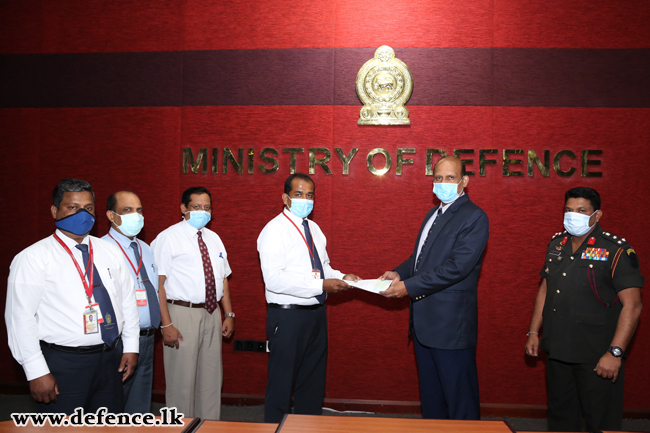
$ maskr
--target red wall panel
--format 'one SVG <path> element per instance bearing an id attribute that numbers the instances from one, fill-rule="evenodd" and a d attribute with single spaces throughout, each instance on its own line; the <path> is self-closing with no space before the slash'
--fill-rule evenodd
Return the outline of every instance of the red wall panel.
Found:
<path id="1" fill-rule="evenodd" d="M 551 0 L 547 1 L 525 0 L 494 0 L 494 47 L 578 48 L 650 48 L 650 3 L 644 0 L 635 0 L 623 2 L 604 0 L 585 1 L 581 0 Z"/>
<path id="2" fill-rule="evenodd" d="M 489 214 L 491 229 L 479 286 L 479 342 L 477 350 L 482 403 L 545 404 L 544 362 L 525 358 L 523 348 L 546 245 L 555 232 L 562 230 L 563 191 L 578 184 L 594 187 L 603 195 L 603 228 L 628 239 L 641 258 L 642 272 L 648 273 L 650 235 L 643 219 L 650 183 L 644 175 L 650 137 L 650 108 L 517 107 L 409 105 L 411 127 L 361 127 L 356 124 L 360 104 L 340 105 L 338 101 L 355 101 L 352 69 L 340 75 L 322 68 L 309 69 L 321 85 L 331 87 L 333 105 L 271 105 L 254 91 L 262 85 L 284 84 L 287 77 L 263 62 L 258 69 L 274 72 L 273 80 L 251 74 L 252 83 L 237 83 L 237 90 L 252 105 L 105 108 L 106 100 L 89 93 L 73 100 L 96 108 L 17 108 L 0 110 L 0 133 L 3 186 L 20 181 L 21 194 L 33 198 L 26 213 L 10 211 L 17 201 L 15 188 L 5 188 L 0 196 L 4 211 L 0 234 L 10 247 L 0 256 L 4 281 L 13 255 L 53 230 L 49 207 L 52 187 L 63 177 L 80 177 L 93 183 L 98 197 L 98 221 L 94 233 L 102 236 L 109 227 L 103 216 L 105 197 L 118 189 L 133 189 L 142 197 L 146 220 L 144 239 L 149 242 L 163 229 L 179 220 L 180 193 L 189 186 L 204 185 L 211 189 L 216 211 L 210 226 L 223 238 L 232 265 L 232 300 L 237 316 L 236 339 L 264 339 L 266 305 L 255 240 L 263 226 L 281 210 L 282 183 L 289 173 L 289 156 L 282 148 L 305 148 L 297 157 L 297 171 L 309 171 L 308 149 L 325 148 L 331 151 L 330 176 L 316 165 L 317 202 L 313 215 L 328 237 L 328 250 L 334 267 L 372 279 L 397 265 L 411 253 L 421 220 L 434 201 L 426 168 L 426 149 L 474 149 L 468 169 L 478 172 L 478 149 L 497 149 L 484 176 L 473 175 L 466 191 Z M 65 53 L 351 47 L 372 49 L 386 43 L 398 48 L 648 48 L 648 2 L 503 0 L 447 2 L 432 0 L 390 5 L 374 2 L 303 2 L 297 11 L 295 3 L 278 0 L 259 2 L 140 1 L 40 2 L 4 2 L 0 7 L 0 53 Z M 407 338 L 408 300 L 389 300 L 361 291 L 351 290 L 328 299 L 330 347 L 326 396 L 333 398 L 416 401 L 419 397 L 412 345 Z M 224 393 L 264 395 L 267 354 L 235 352 L 232 339 L 224 344 Z M 563 159 L 563 167 L 577 167 L 574 175 L 564 178 L 552 170 L 546 178 L 535 168 L 533 176 L 502 176 L 502 149 L 557 153 L 560 149 L 576 152 L 577 160 Z M 646 307 L 627 363 L 626 408 L 650 408 L 650 380 L 643 365 L 650 352 L 642 343 L 650 331 Z M 474 82 L 467 94 L 482 92 L 489 98 L 506 91 L 505 101 L 539 101 L 552 70 L 537 70 L 515 88 L 503 79 L 515 67 L 504 61 L 495 65 L 506 70 L 496 89 L 490 79 Z M 199 148 L 218 149 L 218 173 L 181 173 L 182 149 L 190 147 L 196 156 Z M 435 86 L 454 96 L 454 67 L 441 78 L 439 70 L 418 70 L 413 95 Z M 187 70 L 147 89 L 148 94 L 170 92 L 166 100 L 185 101 Z M 3 331 L 0 344 L 0 381 L 21 382 L 25 377 L 10 356 Z M 375 176 L 366 169 L 366 154 L 375 147 L 389 151 L 393 166 L 384 176 Z M 639 73 L 636 97 L 600 101 L 609 107 L 644 106 L 649 86 Z M 602 171 L 603 177 L 580 177 L 580 151 L 590 149 L 603 151 L 590 171 Z M 244 149 L 244 173 L 238 175 L 232 166 L 223 174 L 223 152 L 223 148 Z M 270 174 L 259 171 L 261 149 L 276 148 L 279 171 Z M 195 93 L 215 90 L 215 86 L 201 87 L 215 71 L 212 66 L 189 77 Z M 401 176 L 396 174 L 397 148 L 414 148 L 413 164 L 404 164 Z M 359 148 L 346 176 L 335 150 L 338 146 L 346 153 Z M 281 88 L 282 101 L 301 100 L 304 82 L 298 87 Z M 158 343 L 154 388 L 164 389 L 162 357 Z M 61 69 L 42 79 L 54 83 L 76 80 Z M 60 87 L 44 87 L 45 101 L 56 101 Z M 178 72 L 188 57 L 185 53 L 169 63 L 170 70 Z M 606 58 L 615 70 L 626 50 Z M 247 149 L 254 149 L 253 173 L 247 171 Z M 526 154 L 510 156 L 524 161 L 510 170 L 526 170 Z M 581 83 L 568 85 L 557 72 L 552 79 L 571 90 Z M 13 56 L 8 61 L 40 61 L 30 56 Z M 226 78 L 217 80 L 225 93 L 233 83 Z M 445 62 L 462 64 L 467 57 L 451 56 Z M 145 92 L 136 80 L 130 93 Z M 104 91 L 122 87 L 104 82 Z M 413 50 L 415 71 L 420 57 Z"/>
<path id="3" fill-rule="evenodd" d="M 4 192 L 0 196 L 0 209 L 2 209 L 2 224 L 0 230 L 1 238 L 11 243 L 12 247 L 0 249 L 0 307 L 4 313 L 6 300 L 6 283 L 11 262 L 18 252 L 39 240 L 38 231 L 39 223 L 38 212 L 45 207 L 31 205 L 39 202 L 39 177 L 35 175 L 39 170 L 40 109 L 18 109 L 14 110 L 0 109 L 0 159 L 3 163 L 0 173 L 0 183 Z M 5 377 L 11 380 L 24 380 L 23 370 L 13 359 L 9 353 L 7 332 L 3 320 L 0 329 L 0 370 Z"/>
<path id="4" fill-rule="evenodd" d="M 385 3 L 373 1 L 314 1 L 297 3 L 284 0 L 249 1 L 151 0 L 88 1 L 81 3 L 64 1 L 16 0 L 4 2 L 0 7 L 0 53 L 36 53 L 113 52 L 286 48 L 373 47 L 385 44 L 406 47 L 505 47 L 528 48 L 650 48 L 650 5 L 644 0 L 621 2 L 610 0 L 584 1 L 490 0 L 470 1 L 417 0 L 406 3 Z"/>
<path id="5" fill-rule="evenodd" d="M 58 181 L 65 177 L 74 177 L 90 181 L 95 191 L 97 200 L 97 222 L 94 229 L 96 235 L 102 236 L 108 231 L 109 223 L 105 215 L 107 195 L 122 189 L 131 189 L 139 195 L 143 203 L 146 221 L 143 240 L 151 242 L 157 233 L 168 226 L 158 216 L 177 208 L 178 173 L 178 147 L 180 140 L 180 108 L 81 109 L 41 109 L 38 182 L 42 186 L 39 196 L 40 203 L 51 202 L 52 190 Z M 39 237 L 45 237 L 53 231 L 52 219 L 48 207 L 40 206 L 38 212 L 40 216 Z"/>

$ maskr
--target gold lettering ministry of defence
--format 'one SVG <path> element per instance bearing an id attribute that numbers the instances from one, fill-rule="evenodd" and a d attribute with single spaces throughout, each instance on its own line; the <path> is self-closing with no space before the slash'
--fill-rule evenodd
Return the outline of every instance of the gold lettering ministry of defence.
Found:
<path id="1" fill-rule="evenodd" d="M 356 85 L 356 93 L 364 105 L 360 112 L 359 125 L 411 125 L 408 116 L 408 110 L 404 105 L 411 96 L 413 85 L 411 73 L 406 65 L 395 57 L 394 49 L 385 45 L 378 48 L 375 53 L 374 58 L 366 62 L 361 68 L 357 76 Z"/>

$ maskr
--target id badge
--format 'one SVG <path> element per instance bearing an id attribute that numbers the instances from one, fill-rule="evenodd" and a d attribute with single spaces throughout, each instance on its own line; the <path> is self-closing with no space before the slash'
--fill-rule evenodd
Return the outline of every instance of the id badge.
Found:
<path id="1" fill-rule="evenodd" d="M 139 289 L 135 291 L 136 295 L 137 306 L 139 307 L 143 307 L 147 306 L 147 301 L 146 290 L 144 289 Z"/>
<path id="2" fill-rule="evenodd" d="M 321 279 L 321 274 L 320 270 L 312 270 L 312 275 L 314 279 L 319 280 Z"/>
<path id="3" fill-rule="evenodd" d="M 84 334 L 93 334 L 98 333 L 99 329 L 98 322 L 98 311 L 93 309 L 86 309 L 83 315 L 84 325 Z"/>
<path id="4" fill-rule="evenodd" d="M 90 310 L 92 310 L 96 312 L 97 314 L 97 320 L 99 324 L 102 324 L 104 322 L 102 314 L 100 309 L 98 303 L 93 303 L 91 306 Z"/>

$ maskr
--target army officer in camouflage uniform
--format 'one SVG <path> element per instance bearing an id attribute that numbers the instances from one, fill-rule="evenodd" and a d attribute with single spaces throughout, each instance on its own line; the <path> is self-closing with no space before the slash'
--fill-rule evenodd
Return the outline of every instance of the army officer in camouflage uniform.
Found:
<path id="1" fill-rule="evenodd" d="M 589 430 L 621 430 L 623 405 L 623 384 L 626 349 L 636 329 L 642 307 L 640 289 L 645 281 L 639 270 L 639 262 L 635 252 L 625 239 L 603 230 L 598 223 L 603 213 L 600 209 L 600 197 L 597 191 L 582 186 L 569 190 L 565 195 L 564 233 L 555 234 L 549 245 L 545 262 L 540 274 L 543 278 L 535 303 L 526 345 L 526 354 L 537 357 L 539 347 L 547 353 L 548 424 L 550 431 L 581 431 L 583 417 Z M 540 344 L 540 328 L 543 334 Z"/>

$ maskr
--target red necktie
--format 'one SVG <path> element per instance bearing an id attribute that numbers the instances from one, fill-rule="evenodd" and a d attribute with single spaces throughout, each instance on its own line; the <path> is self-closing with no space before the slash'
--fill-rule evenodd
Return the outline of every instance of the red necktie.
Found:
<path id="1" fill-rule="evenodd" d="M 198 231 L 198 243 L 202 258 L 205 280 L 205 287 L 206 291 L 205 302 L 205 309 L 211 314 L 216 310 L 217 306 L 216 288 L 213 269 L 207 247 L 202 238 L 202 232 Z"/>

